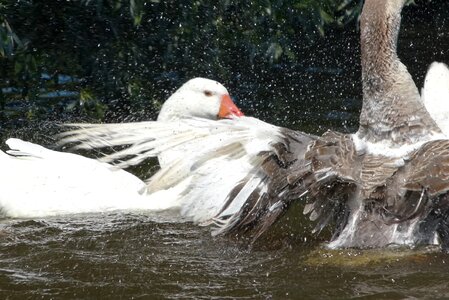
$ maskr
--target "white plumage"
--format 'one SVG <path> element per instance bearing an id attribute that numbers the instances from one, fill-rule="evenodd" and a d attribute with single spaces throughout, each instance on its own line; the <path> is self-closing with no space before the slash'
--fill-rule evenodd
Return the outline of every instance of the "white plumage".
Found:
<path id="1" fill-rule="evenodd" d="M 83 127 L 66 134 L 61 143 L 80 142 L 76 147 L 86 149 L 99 148 L 107 146 L 130 145 L 129 147 L 101 158 L 102 161 L 116 163 L 121 167 L 126 167 L 137 164 L 150 157 L 158 156 L 168 149 L 183 154 L 164 166 L 147 181 L 147 189 L 152 192 L 164 190 L 173 187 L 182 186 L 183 188 L 175 198 L 180 201 L 170 201 L 180 208 L 182 215 L 196 222 L 205 222 L 216 216 L 231 215 L 238 211 L 246 201 L 246 197 L 238 197 L 221 213 L 224 206 L 232 189 L 248 176 L 254 176 L 256 181 L 262 180 L 257 177 L 263 159 L 258 155 L 262 152 L 275 152 L 271 145 L 281 141 L 281 134 L 278 127 L 266 123 L 251 117 L 240 117 L 215 121 L 205 119 L 195 118 L 164 122 L 149 122 L 120 124 L 76 125 Z M 254 185 L 252 190 L 258 186 Z"/>
<path id="2" fill-rule="evenodd" d="M 421 94 L 421 98 L 426 108 L 431 116 L 435 121 L 445 135 L 449 138 L 449 68 L 443 63 L 434 62 L 430 66 L 426 76 L 424 86 Z"/>
<path id="3" fill-rule="evenodd" d="M 122 124 L 77 124 L 80 128 L 63 135 L 63 143 L 78 142 L 76 147 L 85 149 L 124 145 L 129 147 L 101 158 L 102 162 L 77 155 L 53 151 L 37 145 L 11 138 L 6 142 L 11 149 L 7 154 L 0 151 L 0 181 L 1 185 L 0 206 L 4 215 L 11 217 L 39 217 L 66 214 L 110 211 L 114 210 L 153 211 L 168 210 L 178 211 L 189 220 L 201 223 L 210 221 L 217 216 L 231 215 L 239 210 L 245 201 L 246 197 L 237 197 L 237 202 L 227 205 L 228 195 L 234 187 L 247 176 L 254 176 L 254 182 L 260 182 L 257 173 L 262 162 L 258 154 L 264 151 L 274 151 L 270 145 L 280 139 L 279 128 L 250 117 L 231 117 L 243 115 L 232 102 L 223 86 L 213 81 L 197 78 L 187 83 L 164 103 L 164 115 L 156 121 Z M 147 158 L 163 156 L 162 168 L 145 182 L 120 168 L 138 164 Z M 209 105 L 217 111 L 209 112 L 209 119 L 204 118 L 204 104 L 201 111 L 195 107 L 202 101 L 216 102 L 220 104 Z M 181 98 L 189 109 L 170 108 L 171 105 L 179 105 Z M 216 120 L 217 117 L 229 117 L 229 119 Z M 169 111 L 176 112 L 175 116 L 170 116 Z M 185 88 L 192 85 L 193 90 Z M 186 115 L 179 115 L 182 110 Z"/>

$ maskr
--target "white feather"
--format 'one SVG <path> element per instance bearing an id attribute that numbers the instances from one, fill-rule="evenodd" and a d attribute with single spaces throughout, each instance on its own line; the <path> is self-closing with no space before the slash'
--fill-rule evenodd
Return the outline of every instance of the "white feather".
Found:
<path id="1" fill-rule="evenodd" d="M 421 98 L 426 108 L 431 116 L 435 121 L 445 135 L 449 138 L 449 68 L 443 63 L 435 62 L 431 64 L 426 76 Z"/>
<path id="2" fill-rule="evenodd" d="M 252 175 L 259 168 L 258 154 L 262 151 L 274 151 L 271 146 L 272 142 L 280 141 L 281 135 L 278 128 L 253 118 L 237 118 L 231 120 L 213 121 L 201 119 L 184 120 L 184 127 L 177 121 L 122 124 L 83 125 L 83 129 L 77 130 L 66 136 L 66 141 L 82 140 L 81 148 L 103 147 L 105 145 L 117 145 L 128 144 L 132 146 L 104 158 L 105 161 L 123 160 L 122 165 L 126 166 L 138 163 L 149 157 L 157 156 L 169 147 L 174 151 L 183 154 L 177 160 L 173 160 L 156 173 L 146 184 L 133 175 L 114 166 L 78 155 L 53 151 L 37 145 L 11 138 L 7 142 L 11 149 L 8 155 L 2 152 L 0 156 L 2 191 L 0 195 L 0 202 L 4 215 L 11 217 L 36 217 L 76 213 L 99 212 L 115 210 L 180 210 L 182 216 L 195 222 L 204 222 L 213 218 L 222 210 L 232 189 L 247 177 Z M 232 214 L 239 210 L 247 198 L 241 196 L 228 206 L 225 214 Z"/>
<path id="3" fill-rule="evenodd" d="M 148 158 L 157 156 L 169 149 L 179 157 L 194 156 L 202 156 L 207 153 L 221 149 L 234 143 L 240 143 L 245 149 L 246 153 L 254 156 L 263 151 L 272 151 L 271 144 L 280 141 L 281 135 L 279 128 L 254 118 L 248 117 L 242 117 L 233 119 L 213 120 L 194 118 L 164 122 L 158 121 L 152 121 L 137 123 L 109 124 L 71 124 L 81 128 L 63 134 L 61 144 L 77 142 L 79 143 L 75 148 L 89 149 L 116 146 L 130 146 L 125 149 L 106 156 L 101 159 L 106 162 L 113 162 L 120 161 L 120 167 L 126 167 L 137 164 Z M 131 156 L 139 159 L 129 158 Z"/>
<path id="4" fill-rule="evenodd" d="M 170 148 L 172 153 L 178 153 L 178 159 L 169 159 L 170 163 L 163 166 L 160 171 L 148 180 L 148 187 L 152 192 L 172 187 L 184 181 L 189 181 L 184 190 L 179 193 L 180 200 L 179 204 L 182 215 L 196 222 L 204 222 L 216 216 L 222 209 L 225 204 L 232 189 L 246 178 L 255 177 L 251 179 L 260 183 L 261 179 L 256 174 L 261 162 L 258 158 L 261 152 L 270 151 L 274 152 L 272 144 L 281 141 L 282 135 L 278 127 L 266 123 L 254 118 L 246 117 L 215 121 L 197 118 L 179 120 L 164 122 L 152 122 L 121 124 L 80 125 L 84 128 L 67 133 L 62 143 L 80 141 L 79 148 L 103 147 L 107 145 L 122 146 L 130 145 L 125 149 L 102 158 L 103 161 L 120 161 L 119 167 L 134 165 L 149 157 L 157 156 Z M 235 198 L 225 211 L 226 214 L 233 214 L 239 210 L 249 195 L 249 193 Z"/>

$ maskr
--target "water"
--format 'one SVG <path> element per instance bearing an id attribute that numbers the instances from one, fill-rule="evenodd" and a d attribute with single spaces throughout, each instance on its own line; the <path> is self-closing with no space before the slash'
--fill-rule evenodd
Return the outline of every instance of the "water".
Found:
<path id="1" fill-rule="evenodd" d="M 418 249 L 350 250 L 328 251 L 321 246 L 330 237 L 325 233 L 318 237 L 310 236 L 310 225 L 302 215 L 300 203 L 285 218 L 251 249 L 236 241 L 211 237 L 209 229 L 188 223 L 180 223 L 170 215 L 114 213 L 71 216 L 26 220 L 0 220 L 0 299 L 118 298 L 185 299 L 191 298 L 292 299 L 336 299 L 359 298 L 367 299 L 448 298 L 449 256 L 429 248 Z M 251 94 L 242 87 L 229 87 L 238 100 L 249 100 L 241 104 L 246 112 L 273 123 L 316 133 L 322 132 L 328 128 L 349 131 L 356 130 L 361 96 L 359 54 L 357 39 L 341 36 L 339 42 L 334 45 L 317 46 L 317 53 L 305 57 L 311 67 L 289 80 L 269 86 L 250 86 Z M 439 17 L 425 28 L 405 27 L 400 36 L 400 55 L 420 87 L 427 67 L 434 60 L 449 62 L 447 27 L 439 26 Z M 54 127 L 45 122 L 16 130 L 0 133 L 1 137 L 14 136 L 51 145 Z M 267 99 L 274 99 L 268 108 L 263 106 Z M 290 68 L 284 75 L 295 74 Z M 144 171 L 136 170 L 142 177 Z M 412 23 L 405 15 L 405 22 Z"/>
<path id="2" fill-rule="evenodd" d="M 2 224 L 0 240 L 0 297 L 4 299 L 47 298 L 162 298 L 174 299 L 201 298 L 237 298 L 246 299 L 289 298 L 316 299 L 356 297 L 378 299 L 401 299 L 405 297 L 416 297 L 443 298 L 448 297 L 447 276 L 449 263 L 447 256 L 424 249 L 414 251 L 404 250 L 360 251 L 329 251 L 321 249 L 318 242 L 306 243 L 298 241 L 269 249 L 257 248 L 250 251 L 221 239 L 213 239 L 206 228 L 200 228 L 188 223 L 176 224 L 149 216 L 116 213 L 105 215 L 88 215 L 57 219 L 8 221 Z"/>

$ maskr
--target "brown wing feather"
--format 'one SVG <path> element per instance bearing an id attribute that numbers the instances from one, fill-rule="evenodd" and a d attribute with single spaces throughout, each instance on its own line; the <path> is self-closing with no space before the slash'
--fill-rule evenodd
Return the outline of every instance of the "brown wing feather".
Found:
<path id="1" fill-rule="evenodd" d="M 215 233 L 238 235 L 246 234 L 251 235 L 253 242 L 282 216 L 293 201 L 301 196 L 304 192 L 304 186 L 302 180 L 311 170 L 311 166 L 305 159 L 305 154 L 309 145 L 316 137 L 300 132 L 287 129 L 283 129 L 282 133 L 284 136 L 283 142 L 274 145 L 275 153 L 260 153 L 266 157 L 261 165 L 259 177 L 263 178 L 260 184 L 248 198 L 240 211 L 232 216 L 227 220 L 216 220 L 221 227 Z M 244 182 L 233 189 L 230 196 L 232 202 L 232 197 L 238 194 L 245 184 Z"/>
<path id="2" fill-rule="evenodd" d="M 309 193 L 307 200 L 308 203 L 304 210 L 304 214 L 309 214 L 309 218 L 316 223 L 314 231 L 318 233 L 325 227 L 330 224 L 335 224 L 334 235 L 338 235 L 347 222 L 347 218 L 349 213 L 348 200 L 353 197 L 359 185 L 361 165 L 362 162 L 361 157 L 357 152 L 351 136 L 332 131 L 328 131 L 313 143 L 306 155 L 306 159 L 311 160 L 312 171 L 306 179 L 308 185 Z"/>
<path id="3" fill-rule="evenodd" d="M 446 213 L 449 206 L 449 202 L 446 196 L 449 190 L 449 140 L 437 140 L 426 143 L 419 149 L 412 154 L 409 161 L 402 167 L 397 172 L 387 183 L 386 199 L 384 208 L 390 221 L 399 222 L 420 216 L 424 218 L 433 210 L 437 210 L 442 213 Z"/>

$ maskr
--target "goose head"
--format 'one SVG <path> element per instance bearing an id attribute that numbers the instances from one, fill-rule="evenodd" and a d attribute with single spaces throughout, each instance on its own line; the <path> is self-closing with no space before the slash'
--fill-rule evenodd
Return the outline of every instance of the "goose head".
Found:
<path id="1" fill-rule="evenodd" d="M 429 140 L 434 136 L 442 133 L 425 108 L 421 101 L 419 92 L 411 76 L 406 67 L 399 59 L 397 53 L 397 42 L 401 18 L 401 12 L 406 0 L 365 0 L 360 22 L 361 34 L 362 75 L 363 91 L 363 102 L 358 137 L 369 142 L 387 142 L 393 147 L 399 147 Z"/>
<path id="2" fill-rule="evenodd" d="M 243 116 L 243 114 L 233 102 L 227 90 L 223 85 L 213 80 L 202 78 L 195 78 L 188 81 L 183 85 L 170 97 L 166 101 L 163 105 L 158 117 L 158 121 L 166 121 L 170 120 L 194 117 L 205 118 L 214 120 L 215 119 L 237 117 Z"/>

